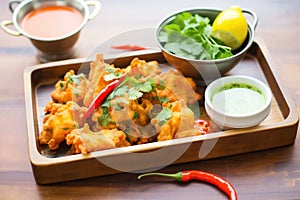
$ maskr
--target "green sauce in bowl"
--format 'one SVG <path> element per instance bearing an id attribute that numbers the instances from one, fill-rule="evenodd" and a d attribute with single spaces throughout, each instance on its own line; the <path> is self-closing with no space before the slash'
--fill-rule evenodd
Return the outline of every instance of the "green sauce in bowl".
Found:
<path id="1" fill-rule="evenodd" d="M 246 114 L 250 114 L 259 110 L 263 108 L 266 102 L 266 98 L 261 90 L 251 85 L 243 83 L 231 83 L 225 85 L 218 89 L 214 91 L 211 97 L 211 101 L 214 108 L 224 113 L 233 115 L 237 114 L 240 115 Z"/>

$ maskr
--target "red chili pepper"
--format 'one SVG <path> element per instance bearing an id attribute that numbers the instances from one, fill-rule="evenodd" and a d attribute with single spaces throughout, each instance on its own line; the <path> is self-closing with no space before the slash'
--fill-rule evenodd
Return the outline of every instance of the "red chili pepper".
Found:
<path id="1" fill-rule="evenodd" d="M 148 48 L 136 45 L 120 45 L 118 46 L 111 46 L 111 48 L 121 50 L 135 51 L 140 50 L 145 50 Z"/>
<path id="2" fill-rule="evenodd" d="M 189 171 L 184 171 L 175 173 L 175 174 L 155 173 L 148 173 L 138 176 L 138 180 L 145 176 L 150 176 L 155 175 L 168 177 L 176 179 L 178 181 L 183 182 L 187 182 L 191 180 L 198 180 L 202 181 L 207 182 L 218 187 L 220 189 L 225 193 L 226 193 L 230 200 L 236 200 L 238 199 L 236 191 L 234 188 L 228 181 L 221 177 L 217 175 L 197 170 L 187 170 Z"/>
<path id="3" fill-rule="evenodd" d="M 128 73 L 125 73 L 118 79 L 110 83 L 103 89 L 99 92 L 99 93 L 93 100 L 89 106 L 88 109 L 84 115 L 83 118 L 84 119 L 88 118 L 102 103 L 113 90 L 124 80 L 127 74 Z"/>
<path id="4" fill-rule="evenodd" d="M 195 121 L 194 127 L 196 130 L 197 131 L 204 135 L 205 134 L 214 132 L 214 130 L 212 126 L 208 121 L 200 119 L 199 119 Z"/>

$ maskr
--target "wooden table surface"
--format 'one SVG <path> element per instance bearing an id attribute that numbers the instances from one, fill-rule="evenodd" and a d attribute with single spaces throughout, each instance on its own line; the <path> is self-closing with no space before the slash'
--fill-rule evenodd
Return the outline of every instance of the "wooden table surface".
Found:
<path id="1" fill-rule="evenodd" d="M 26 67 L 38 64 L 36 57 L 36 51 L 28 39 L 22 36 L 18 37 L 12 36 L 0 30 L 0 68 L 2 72 L 0 76 L 0 128 L 0 199 L 79 199 L 83 198 L 92 199 L 228 199 L 225 195 L 217 189 L 207 184 L 196 182 L 185 184 L 179 184 L 165 179 L 161 181 L 157 179 L 137 180 L 137 174 L 125 173 L 48 185 L 37 185 L 34 179 L 28 154 L 28 148 L 24 96 L 23 72 Z M 94 19 L 89 21 L 81 33 L 80 38 L 75 47 L 77 57 L 86 57 L 102 44 L 121 34 L 127 33 L 134 30 L 154 29 L 160 20 L 168 14 L 180 9 L 192 7 L 211 7 L 226 8 L 232 5 L 238 5 L 255 11 L 260 19 L 255 32 L 255 39 L 264 42 L 278 71 L 281 81 L 290 93 L 299 113 L 300 103 L 300 55 L 299 37 L 300 33 L 299 19 L 300 0 L 275 0 L 229 1 L 191 0 L 187 1 L 173 0 L 157 0 L 145 1 L 129 0 L 125 1 L 119 0 L 101 0 L 102 7 L 99 15 Z M 235 187 L 241 200 L 248 199 L 300 199 L 300 140 L 297 136 L 295 144 L 283 147 L 238 155 L 165 167 L 161 171 L 174 172 L 186 169 L 199 169 L 216 173 L 228 179 Z M 0 5 L 0 20 L 11 19 L 12 15 L 8 8 L 9 0 L 1 0 Z M 154 43 L 151 38 L 144 37 L 145 42 Z M 101 52 L 107 55 L 112 52 Z"/>

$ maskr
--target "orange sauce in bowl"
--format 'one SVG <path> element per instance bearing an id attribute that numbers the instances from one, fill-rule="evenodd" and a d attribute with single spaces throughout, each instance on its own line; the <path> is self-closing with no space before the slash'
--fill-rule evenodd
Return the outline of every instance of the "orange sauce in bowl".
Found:
<path id="1" fill-rule="evenodd" d="M 47 7 L 43 7 L 32 11 L 27 14 L 21 22 L 21 28 L 28 34 L 35 37 L 46 38 L 48 39 L 62 36 L 70 33 L 78 28 L 82 22 L 83 18 L 82 14 L 76 9 L 71 7 L 65 6 L 49 6 Z"/>

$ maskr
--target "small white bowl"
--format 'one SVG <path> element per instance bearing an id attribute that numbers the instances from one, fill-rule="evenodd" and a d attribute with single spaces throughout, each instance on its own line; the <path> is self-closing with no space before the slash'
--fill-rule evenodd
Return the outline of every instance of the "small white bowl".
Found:
<path id="1" fill-rule="evenodd" d="M 227 76 L 216 80 L 209 84 L 205 92 L 205 108 L 208 115 L 217 125 L 224 129 L 235 128 L 243 128 L 255 126 L 259 124 L 269 115 L 271 107 L 272 93 L 269 87 L 261 81 L 252 77 L 246 76 Z"/>

